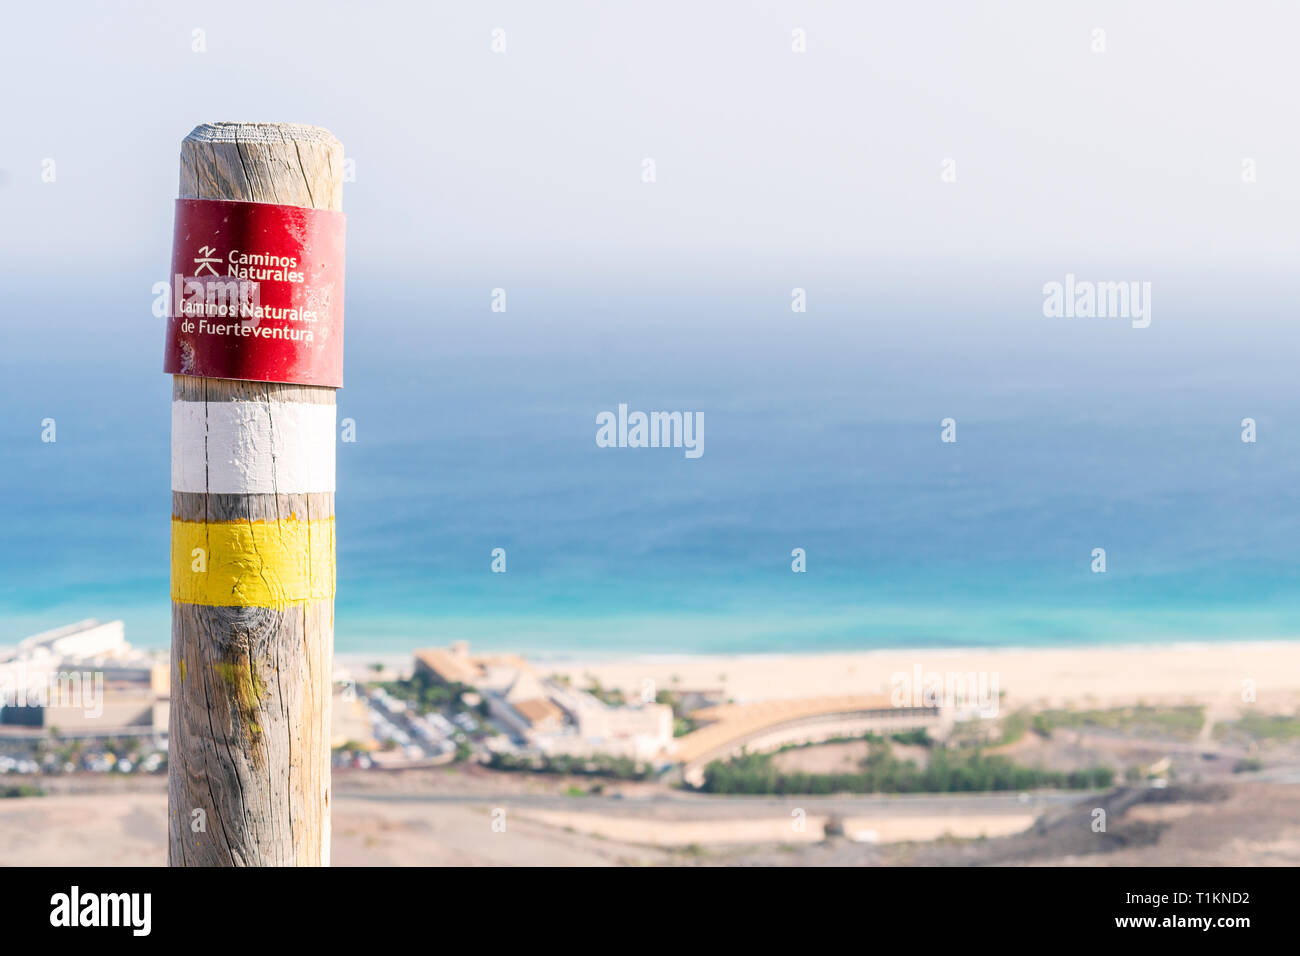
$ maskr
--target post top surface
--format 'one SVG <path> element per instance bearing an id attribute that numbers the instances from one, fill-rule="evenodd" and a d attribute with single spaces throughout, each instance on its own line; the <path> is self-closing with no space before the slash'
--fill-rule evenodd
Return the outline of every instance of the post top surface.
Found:
<path id="1" fill-rule="evenodd" d="M 330 145 L 340 144 L 337 139 L 327 128 L 306 124 L 290 123 L 243 122 L 224 121 L 215 123 L 200 124 L 184 139 L 189 142 L 227 143 L 278 143 L 291 142 Z"/>

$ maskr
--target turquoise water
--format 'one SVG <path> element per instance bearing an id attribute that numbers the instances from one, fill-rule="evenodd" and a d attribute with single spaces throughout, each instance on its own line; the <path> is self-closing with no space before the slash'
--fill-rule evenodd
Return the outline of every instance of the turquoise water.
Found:
<path id="1" fill-rule="evenodd" d="M 758 300 L 709 298 L 686 308 L 646 290 L 635 310 L 554 290 L 524 315 L 493 318 L 453 297 L 445 316 L 432 320 L 414 299 L 349 300 L 348 378 L 339 415 L 356 419 L 357 443 L 339 445 L 337 649 L 344 652 L 393 651 L 466 637 L 479 646 L 549 653 L 810 651 L 890 646 L 1031 645 L 1295 637 L 1298 633 L 1300 406 L 1292 388 L 1295 334 L 1279 324 L 1251 337 L 1188 309 L 1144 330 L 1053 325 L 1001 313 L 963 324 L 941 309 L 899 306 L 888 323 L 847 295 L 830 318 L 792 320 Z M 84 332 L 73 349 L 10 350 L 1 360 L 0 644 L 85 616 L 124 617 L 133 643 L 164 647 L 168 641 L 169 379 L 160 373 L 161 339 L 147 319 Z M 703 411 L 706 452 L 696 461 L 673 449 L 599 449 L 594 416 L 623 402 L 635 409 Z M 940 442 L 940 419 L 957 419 L 957 443 Z M 1255 417 L 1260 440 L 1242 443 L 1240 420 Z M 508 572 L 491 574 L 491 550 L 506 548 Z M 57 443 L 40 442 L 41 419 L 57 420 Z M 792 548 L 807 550 L 807 573 L 791 573 Z M 1107 573 L 1090 571 L 1094 547 L 1107 549 Z"/>

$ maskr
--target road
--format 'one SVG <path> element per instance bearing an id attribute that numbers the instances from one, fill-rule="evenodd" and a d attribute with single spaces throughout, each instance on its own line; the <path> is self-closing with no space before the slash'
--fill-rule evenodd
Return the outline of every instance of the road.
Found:
<path id="1" fill-rule="evenodd" d="M 349 785 L 345 778 L 336 777 L 335 791 L 338 796 L 386 802 L 505 806 L 573 810 L 613 815 L 639 816 L 667 812 L 675 817 L 705 819 L 737 815 L 768 816 L 787 813 L 798 806 L 820 814 L 831 813 L 852 816 L 877 814 L 1010 813 L 1040 812 L 1074 803 L 1088 795 L 1088 791 L 1040 792 L 1032 794 L 1023 802 L 1015 792 L 987 794 L 943 794 L 804 796 L 781 798 L 761 796 L 719 796 L 671 791 L 649 797 L 617 797 L 599 794 L 576 797 L 562 795 L 500 791 L 479 793 L 396 793 Z"/>

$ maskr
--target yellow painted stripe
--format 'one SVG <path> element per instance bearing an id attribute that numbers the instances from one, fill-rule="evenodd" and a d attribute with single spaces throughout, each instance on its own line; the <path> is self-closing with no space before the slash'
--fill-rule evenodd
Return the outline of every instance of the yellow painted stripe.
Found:
<path id="1" fill-rule="evenodd" d="M 282 608 L 303 603 L 333 599 L 335 588 L 335 554 L 334 517 L 307 522 L 292 518 L 276 522 L 253 522 L 205 523 L 172 519 L 171 600 L 195 605 Z"/>

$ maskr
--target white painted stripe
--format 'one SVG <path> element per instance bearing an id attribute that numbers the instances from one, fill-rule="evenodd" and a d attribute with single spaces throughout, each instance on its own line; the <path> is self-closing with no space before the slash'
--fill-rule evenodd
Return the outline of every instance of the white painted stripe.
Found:
<path id="1" fill-rule="evenodd" d="M 228 401 L 211 403 L 174 401 L 172 408 L 172 491 L 220 494 L 333 492 L 335 488 L 335 406 L 305 403 Z"/>

